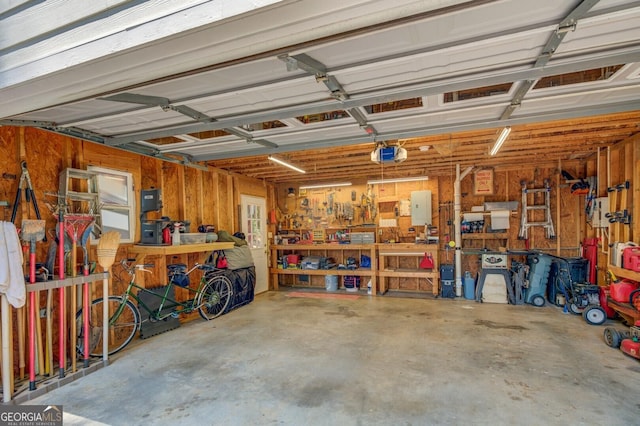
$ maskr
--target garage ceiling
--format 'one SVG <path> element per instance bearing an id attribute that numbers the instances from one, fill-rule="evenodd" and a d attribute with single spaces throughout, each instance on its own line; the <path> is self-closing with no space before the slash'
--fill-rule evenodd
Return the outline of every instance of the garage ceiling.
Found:
<path id="1" fill-rule="evenodd" d="M 190 164 L 202 163 L 277 183 L 299 181 L 320 182 L 336 178 L 370 178 L 450 174 L 454 163 L 482 167 L 515 167 L 581 159 L 637 133 L 640 119 L 640 1 L 595 0 L 370 2 L 353 0 L 322 8 L 316 2 L 284 1 L 202 27 L 197 31 L 186 31 L 89 63 L 1 89 L 15 97 L 22 110 L 4 114 L 3 124 L 30 125 L 147 155 Z M 407 162 L 378 165 L 370 161 L 370 153 L 377 144 L 402 145 L 408 152 Z M 512 126 L 511 136 L 496 156 L 488 153 L 502 127 Z M 285 159 L 306 170 L 303 176 L 267 160 L 268 154 Z M 67 91 L 53 94 L 47 80 L 63 83 Z M 263 46 L 246 35 L 270 41 Z M 201 52 L 197 62 L 190 61 L 195 52 Z M 237 46 L 237 55 L 230 54 L 229 46 Z M 45 100 L 34 100 L 41 91 Z M 170 66 L 162 70 L 163 59 Z"/>

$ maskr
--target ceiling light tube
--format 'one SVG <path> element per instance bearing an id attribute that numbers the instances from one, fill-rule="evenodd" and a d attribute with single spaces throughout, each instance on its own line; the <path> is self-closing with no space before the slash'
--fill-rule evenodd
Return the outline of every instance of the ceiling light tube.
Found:
<path id="1" fill-rule="evenodd" d="M 315 189 L 320 188 L 335 187 L 350 186 L 353 184 L 350 182 L 338 182 L 336 183 L 328 183 L 324 184 L 306 185 L 298 187 L 301 189 Z"/>
<path id="2" fill-rule="evenodd" d="M 368 180 L 367 183 L 371 185 L 378 184 L 392 183 L 407 182 L 421 181 L 425 181 L 429 179 L 428 176 L 419 176 L 417 177 L 394 178 L 390 179 Z"/>
<path id="3" fill-rule="evenodd" d="M 490 152 L 491 157 L 492 156 L 496 155 L 499 150 L 509 135 L 511 131 L 511 127 L 505 127 L 501 132 L 498 138 L 492 148 Z"/>
<path id="4" fill-rule="evenodd" d="M 276 158 L 272 156 L 268 156 L 268 159 L 281 165 L 289 168 L 300 173 L 306 173 L 305 171 L 297 167 L 282 160 Z"/>

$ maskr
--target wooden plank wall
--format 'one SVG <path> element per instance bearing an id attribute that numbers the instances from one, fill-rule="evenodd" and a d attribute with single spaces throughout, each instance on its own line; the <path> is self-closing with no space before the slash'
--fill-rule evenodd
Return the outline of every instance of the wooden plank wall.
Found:
<path id="1" fill-rule="evenodd" d="M 67 167 L 85 169 L 89 164 L 132 173 L 137 205 L 141 189 L 162 188 L 163 208 L 161 212 L 149 213 L 148 218 L 155 219 L 166 216 L 173 219 L 190 220 L 192 232 L 196 232 L 199 224 L 215 225 L 217 230 L 226 230 L 232 233 L 238 230 L 237 206 L 241 193 L 267 197 L 269 187 L 264 182 L 244 177 L 237 177 L 217 169 L 202 170 L 145 156 L 32 128 L 2 126 L 0 130 L 0 168 L 4 171 L 0 181 L 0 201 L 8 201 L 12 206 L 20 176 L 20 161 L 26 160 L 42 216 L 46 221 L 47 230 L 54 231 L 57 221 L 45 203 L 56 204 L 56 198 L 46 194 L 58 193 L 59 173 Z M 200 259 L 201 255 L 186 255 L 171 259 L 149 259 L 157 264 L 147 282 L 157 282 L 165 271 L 165 263 L 179 261 L 191 264 Z M 35 218 L 35 214 L 26 202 L 23 195 L 16 221 L 18 225 L 26 218 Z M 37 259 L 44 262 L 48 248 L 48 243 L 39 243 Z M 122 243 L 116 261 L 126 257 L 128 245 Z M 1 207 L 5 220 L 10 220 L 11 207 Z M 91 247 L 90 258 L 96 260 L 95 247 Z M 138 221 L 136 231 L 136 241 L 139 241 L 140 230 Z M 114 291 L 121 291 L 116 281 Z"/>
<path id="2" fill-rule="evenodd" d="M 606 188 L 615 186 L 626 181 L 630 181 L 630 190 L 619 193 L 626 198 L 627 207 L 631 215 L 631 225 L 622 225 L 628 235 L 628 241 L 640 243 L 640 204 L 636 201 L 640 199 L 640 137 L 635 135 L 608 149 L 603 149 L 596 155 L 588 161 L 586 167 L 590 176 L 598 175 L 599 197 L 605 197 L 609 195 Z M 597 263 L 598 283 L 602 284 L 607 282 L 606 271 L 610 261 L 610 251 L 612 244 L 616 241 L 614 228 L 602 230 L 587 228 L 586 236 L 598 239 L 598 259 Z"/>

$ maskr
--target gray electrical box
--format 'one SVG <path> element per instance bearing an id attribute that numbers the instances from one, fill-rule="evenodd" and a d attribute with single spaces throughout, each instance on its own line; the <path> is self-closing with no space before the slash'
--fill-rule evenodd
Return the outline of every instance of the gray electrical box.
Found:
<path id="1" fill-rule="evenodd" d="M 418 226 L 431 225 L 432 223 L 431 191 L 427 190 L 421 191 L 411 191 L 411 226 Z"/>
<path id="2" fill-rule="evenodd" d="M 595 228 L 604 228 L 609 226 L 609 221 L 606 215 L 609 211 L 609 201 L 608 197 L 601 197 L 593 200 L 593 213 L 591 221 L 591 226 Z"/>

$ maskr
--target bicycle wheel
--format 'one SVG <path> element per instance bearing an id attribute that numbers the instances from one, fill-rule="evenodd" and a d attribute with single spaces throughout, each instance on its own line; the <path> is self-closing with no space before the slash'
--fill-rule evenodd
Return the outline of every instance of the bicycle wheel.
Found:
<path id="1" fill-rule="evenodd" d="M 118 296 L 108 296 L 108 309 L 110 321 L 108 343 L 108 355 L 113 355 L 125 347 L 133 338 L 140 325 L 140 314 L 137 308 L 130 300 L 126 300 L 119 316 L 114 321 L 113 317 L 122 303 L 122 297 Z M 103 357 L 103 314 L 104 298 L 94 299 L 91 305 L 89 322 L 90 326 L 89 347 L 89 356 L 99 357 Z M 76 313 L 76 318 L 78 338 L 77 349 L 80 354 L 84 356 L 84 338 L 83 315 L 82 308 Z"/>
<path id="2" fill-rule="evenodd" d="M 232 287 L 229 279 L 221 275 L 217 275 L 207 281 L 198 296 L 197 304 L 200 316 L 207 320 L 211 320 L 221 315 L 225 310 L 229 304 L 232 296 Z"/>

